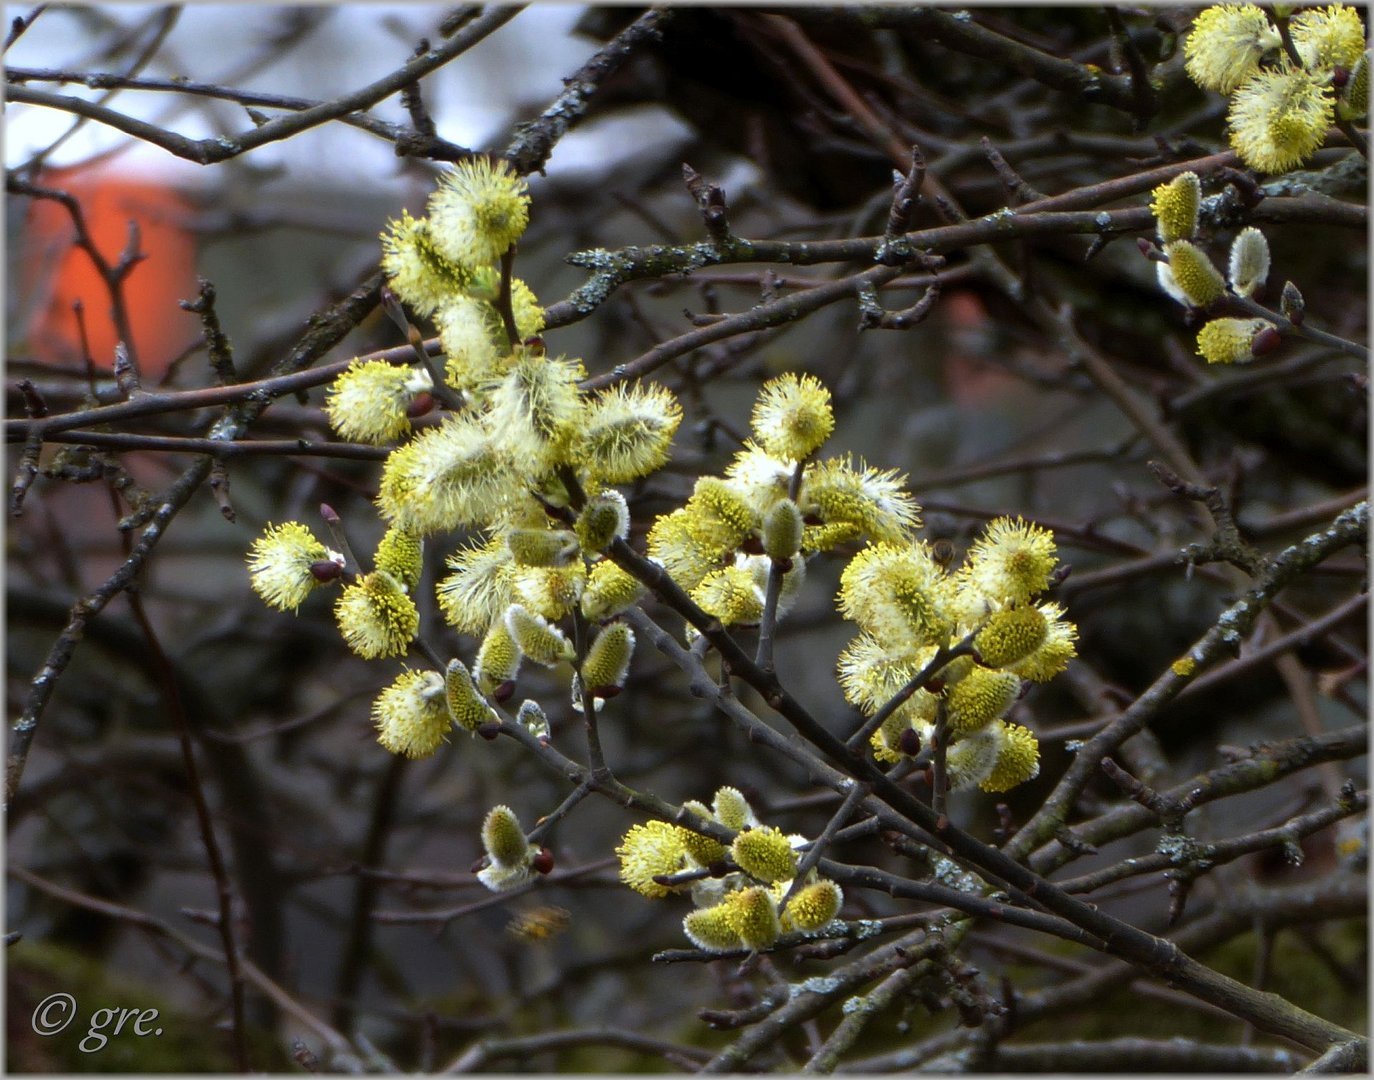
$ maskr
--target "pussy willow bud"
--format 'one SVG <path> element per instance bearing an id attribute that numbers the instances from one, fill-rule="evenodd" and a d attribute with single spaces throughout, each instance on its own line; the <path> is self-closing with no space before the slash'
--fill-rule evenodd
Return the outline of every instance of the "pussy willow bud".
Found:
<path id="1" fill-rule="evenodd" d="M 445 678 L 446 698 L 450 714 L 454 722 L 468 731 L 474 731 L 483 724 L 499 720 L 494 711 L 478 691 L 469 672 L 460 660 L 453 659 L 448 662 Z"/>
<path id="2" fill-rule="evenodd" d="M 1285 317 L 1295 326 L 1301 326 L 1305 315 L 1305 301 L 1301 292 L 1292 281 L 1286 281 L 1281 294 L 1280 305 L 1280 312 Z"/>
<path id="3" fill-rule="evenodd" d="M 946 697 L 949 729 L 952 733 L 963 736 L 985 726 L 1000 717 L 1015 702 L 1022 681 L 1013 674 L 976 668 L 948 690 Z"/>
<path id="4" fill-rule="evenodd" d="M 394 526 L 387 530 L 375 552 L 374 561 L 377 569 L 388 573 L 404 585 L 407 591 L 413 594 L 419 584 L 423 567 L 423 540 L 418 534 L 407 532 Z"/>
<path id="5" fill-rule="evenodd" d="M 518 604 L 512 604 L 506 612 L 505 621 L 512 637 L 524 656 L 541 665 L 551 667 L 563 660 L 570 660 L 574 654 L 572 645 L 562 633 L 540 616 L 530 612 Z"/>
<path id="6" fill-rule="evenodd" d="M 681 830 L 681 839 L 689 855 L 700 865 L 709 866 L 723 859 L 725 852 L 724 846 L 712 838 L 696 832 L 684 826 Z M 683 805 L 687 809 L 708 821 L 712 820 L 711 810 L 698 801 L 687 801 Z"/>
<path id="7" fill-rule="evenodd" d="M 683 931 L 692 944 L 706 952 L 726 952 L 740 947 L 740 936 L 733 927 L 730 908 L 722 902 L 712 907 L 698 909 L 689 913 L 683 920 Z"/>
<path id="8" fill-rule="evenodd" d="M 800 930 L 816 930 L 832 921 L 838 913 L 843 902 L 843 893 L 839 885 L 827 879 L 821 879 L 799 891 L 787 906 L 785 914 L 788 920 Z"/>
<path id="9" fill-rule="evenodd" d="M 1048 627 L 1044 614 L 1037 607 L 1028 606 L 994 612 L 975 638 L 974 646 L 983 665 L 990 668 L 1000 668 L 1010 665 L 1034 652 L 1045 640 Z"/>
<path id="10" fill-rule="evenodd" d="M 1039 775 L 1039 744 L 1033 733 L 1021 725 L 1003 724 L 1001 745 L 994 767 L 988 777 L 981 782 L 982 790 L 994 793 L 1004 792 Z"/>
<path id="11" fill-rule="evenodd" d="M 1345 85 L 1341 90 L 1337 104 L 1337 116 L 1344 120 L 1352 120 L 1361 119 L 1368 114 L 1369 96 L 1369 53 L 1364 52 L 1350 71 Z"/>
<path id="12" fill-rule="evenodd" d="M 1167 244 L 1178 239 L 1190 239 L 1196 234 L 1200 202 L 1200 181 L 1196 174 L 1190 171 L 1176 176 L 1171 181 L 1154 188 L 1151 209 L 1156 216 L 1160 243 Z"/>
<path id="13" fill-rule="evenodd" d="M 583 551 L 589 554 L 603 550 L 616 538 L 624 538 L 628 535 L 629 523 L 628 509 L 624 498 L 619 492 L 607 491 L 588 499 L 575 524 L 577 537 Z"/>
<path id="14" fill-rule="evenodd" d="M 566 530 L 527 529 L 511 529 L 504 538 L 514 560 L 519 565 L 533 567 L 564 567 L 578 552 L 577 538 Z"/>
<path id="15" fill-rule="evenodd" d="M 527 865 L 529 853 L 529 844 L 517 817 L 507 805 L 497 805 L 488 812 L 482 827 L 482 843 L 491 861 L 499 867 L 506 869 Z"/>
<path id="16" fill-rule="evenodd" d="M 629 626 L 621 622 L 616 622 L 604 628 L 592 644 L 582 667 L 582 678 L 587 688 L 594 694 L 607 688 L 618 688 L 623 685 L 635 645 L 635 636 Z"/>
<path id="17" fill-rule="evenodd" d="M 732 893 L 722 903 L 727 906 L 729 923 L 744 944 L 752 949 L 768 948 L 777 940 L 781 930 L 775 905 L 767 890 L 761 887 L 752 887 Z"/>
<path id="18" fill-rule="evenodd" d="M 1187 240 L 1177 240 L 1165 245 L 1174 282 L 1191 305 L 1205 308 L 1216 302 L 1225 293 L 1226 283 L 1206 254 Z"/>
<path id="19" fill-rule="evenodd" d="M 997 756 L 1003 744 L 999 730 L 993 723 L 953 743 L 947 751 L 946 760 L 946 772 L 949 785 L 952 790 L 962 790 L 978 785 L 990 776 L 995 766 Z"/>
<path id="20" fill-rule="evenodd" d="M 473 674 L 478 688 L 483 694 L 494 695 L 502 685 L 513 682 L 519 670 L 521 654 L 504 621 L 499 619 L 493 621 L 486 634 L 479 649 Z"/>
<path id="21" fill-rule="evenodd" d="M 541 706 L 535 701 L 526 699 L 521 705 L 515 719 L 533 735 L 540 740 L 547 740 L 550 736 L 550 729 L 548 719 Z"/>
<path id="22" fill-rule="evenodd" d="M 582 612 L 589 620 L 598 621 L 608 619 L 632 606 L 647 591 L 642 584 L 616 564 L 606 559 L 594 565 L 588 577 L 580 602 Z"/>
<path id="23" fill-rule="evenodd" d="M 770 883 L 794 877 L 797 870 L 796 856 L 787 837 L 775 828 L 766 826 L 739 832 L 731 846 L 731 855 L 736 864 L 747 873 L 761 881 Z"/>
<path id="24" fill-rule="evenodd" d="M 757 818 L 741 792 L 732 787 L 724 786 L 716 791 L 713 802 L 713 809 L 715 820 L 727 828 L 738 831 L 748 826 L 752 827 L 758 824 Z"/>
<path id="25" fill-rule="evenodd" d="M 799 551 L 803 532 L 803 520 L 799 509 L 791 499 L 783 498 L 773 505 L 764 517 L 762 525 L 762 541 L 764 552 L 775 560 L 791 559 Z"/>
<path id="26" fill-rule="evenodd" d="M 1248 226 L 1235 236 L 1229 255 L 1228 276 L 1232 290 L 1237 296 L 1248 297 L 1267 279 L 1270 262 L 1270 254 L 1267 239 L 1259 229 Z"/>
<path id="27" fill-rule="evenodd" d="M 1263 336 L 1267 345 L 1267 339 L 1278 334 L 1277 330 L 1265 320 L 1257 318 L 1251 319 L 1222 318 L 1209 321 L 1199 332 L 1197 337 L 1198 353 L 1210 364 L 1220 363 L 1227 364 L 1248 362 L 1256 355 L 1255 348 Z"/>

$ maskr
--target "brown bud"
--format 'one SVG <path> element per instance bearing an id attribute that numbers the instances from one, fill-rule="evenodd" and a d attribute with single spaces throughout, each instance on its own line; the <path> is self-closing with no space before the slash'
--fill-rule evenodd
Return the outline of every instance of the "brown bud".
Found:
<path id="1" fill-rule="evenodd" d="M 899 741 L 899 748 L 902 753 L 913 757 L 920 752 L 922 744 L 920 734 L 914 729 L 909 727 L 902 732 Z"/>
<path id="2" fill-rule="evenodd" d="M 494 741 L 500 735 L 500 727 L 499 723 L 488 722 L 481 725 L 475 730 L 479 736 L 488 741 Z"/>
<path id="3" fill-rule="evenodd" d="M 331 559 L 323 559 L 310 563 L 310 574 L 319 582 L 326 583 L 337 580 L 343 574 L 343 566 Z"/>
<path id="4" fill-rule="evenodd" d="M 516 684 L 515 680 L 506 680 L 496 686 L 491 695 L 492 699 L 499 704 L 503 704 L 512 697 L 516 689 Z"/>
<path id="5" fill-rule="evenodd" d="M 1280 347 L 1283 337 L 1281 332 L 1277 327 L 1269 326 L 1259 332 L 1251 342 L 1251 355 L 1257 357 L 1271 353 Z"/>
<path id="6" fill-rule="evenodd" d="M 406 417 L 413 419 L 426 415 L 435 407 L 436 399 L 429 391 L 419 391 L 411 401 L 406 408 Z"/>
<path id="7" fill-rule="evenodd" d="M 1305 301 L 1300 291 L 1292 281 L 1286 281 L 1282 290 L 1280 302 L 1280 312 L 1285 317 L 1295 326 L 1302 325 L 1305 313 Z"/>
<path id="8" fill-rule="evenodd" d="M 531 862 L 531 868 L 542 875 L 546 875 L 554 868 L 555 860 L 551 849 L 545 846 L 535 855 Z"/>
<path id="9" fill-rule="evenodd" d="M 761 539 L 752 535 L 745 538 L 740 545 L 740 550 L 749 555 L 760 555 L 764 553 L 764 548 Z"/>

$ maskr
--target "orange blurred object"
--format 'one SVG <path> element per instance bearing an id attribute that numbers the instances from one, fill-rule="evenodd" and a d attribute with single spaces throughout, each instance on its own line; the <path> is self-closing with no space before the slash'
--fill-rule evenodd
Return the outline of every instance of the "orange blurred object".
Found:
<path id="1" fill-rule="evenodd" d="M 199 338 L 199 320 L 179 307 L 178 301 L 197 297 L 196 240 L 187 225 L 194 210 L 189 200 L 170 180 L 111 167 L 75 167 L 42 173 L 36 186 L 69 192 L 80 204 L 94 246 L 113 267 L 128 244 L 130 219 L 139 225 L 139 251 L 146 255 L 126 276 L 123 287 L 135 353 L 144 379 L 156 380 L 166 372 L 169 363 Z M 52 199 L 31 199 L 24 226 L 22 272 L 26 301 L 22 336 L 33 359 L 62 363 L 80 363 L 83 351 L 73 304 L 80 299 L 91 356 L 99 368 L 111 369 L 117 337 L 109 293 L 87 252 L 75 245 L 76 229 L 66 208 Z"/>
<path id="2" fill-rule="evenodd" d="M 994 325 L 986 306 L 976 292 L 968 289 L 955 289 L 941 296 L 939 306 L 951 334 L 951 347 L 944 364 L 945 386 L 951 400 L 963 407 L 979 407 L 990 404 L 1020 391 L 1021 381 L 1009 371 L 985 358 L 994 346 Z"/>

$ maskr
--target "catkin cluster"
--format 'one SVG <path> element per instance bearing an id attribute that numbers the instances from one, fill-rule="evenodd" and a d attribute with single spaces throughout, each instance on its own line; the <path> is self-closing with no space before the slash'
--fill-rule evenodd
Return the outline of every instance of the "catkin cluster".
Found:
<path id="1" fill-rule="evenodd" d="M 1211 6 L 1199 14 L 1184 45 L 1187 72 L 1199 86 L 1230 96 L 1228 123 L 1232 147 L 1249 166 L 1266 173 L 1282 173 L 1304 162 L 1324 143 L 1328 129 L 1337 117 L 1348 121 L 1368 114 L 1368 64 L 1363 26 L 1356 8 L 1339 3 L 1300 11 L 1286 21 L 1293 51 L 1286 48 L 1281 31 L 1261 7 L 1249 3 Z"/>
<path id="2" fill-rule="evenodd" d="M 444 672 L 405 670 L 374 702 L 372 714 L 383 747 L 414 758 L 432 755 L 455 727 L 471 732 L 499 717 L 492 705 L 508 699 L 523 660 L 550 667 L 574 659 L 572 644 L 561 625 L 578 605 L 599 623 L 640 597 L 641 587 L 598 554 L 629 527 L 625 499 L 612 485 L 631 482 L 663 465 L 682 414 L 676 399 L 662 386 L 621 385 L 602 393 L 586 393 L 577 384 L 587 375 L 580 360 L 546 355 L 540 340 L 544 314 L 530 288 L 497 265 L 528 224 L 529 197 L 525 182 L 500 161 L 475 158 L 453 168 L 432 196 L 424 219 L 404 214 L 382 235 L 383 263 L 390 287 L 413 312 L 436 322 L 443 356 L 442 372 L 418 363 L 355 362 L 330 388 L 325 406 L 331 424 L 342 437 L 394 446 L 383 467 L 376 507 L 389 526 L 373 557 L 373 567 L 351 566 L 298 521 L 271 526 L 249 553 L 252 586 L 270 606 L 293 611 L 318 586 L 342 584 L 334 609 L 341 635 L 351 651 L 370 659 L 406 657 L 420 625 L 416 605 L 424 538 L 463 529 L 479 538 L 447 559 L 449 574 L 436 586 L 440 609 L 453 628 L 481 639 L 471 667 L 455 658 Z M 628 627 L 615 624 L 603 628 L 582 660 L 582 679 L 593 696 L 607 695 L 623 682 L 635 640 Z M 436 376 L 460 407 L 445 410 L 418 431 L 411 421 L 432 411 Z M 571 529 L 549 514 L 570 503 L 569 483 L 587 495 Z M 502 306 L 514 319 L 514 337 Z"/>
<path id="3" fill-rule="evenodd" d="M 717 789 L 711 808 L 692 800 L 683 807 L 700 818 L 736 832 L 729 846 L 692 829 L 655 820 L 630 828 L 617 849 L 621 880 L 646 897 L 658 898 L 688 892 L 696 908 L 683 919 L 684 933 L 693 944 L 707 952 L 769 948 L 786 932 L 818 930 L 836 918 L 844 899 L 840 886 L 810 869 L 798 885 L 798 850 L 808 843 L 804 836 L 787 834 L 761 823 L 741 792 L 729 786 Z"/>
<path id="4" fill-rule="evenodd" d="M 875 543 L 854 556 L 841 576 L 840 610 L 860 631 L 839 657 L 839 679 L 847 699 L 869 717 L 890 709 L 871 737 L 873 752 L 882 761 L 929 756 L 943 733 L 946 768 L 951 789 L 979 786 L 986 791 L 1003 792 L 1038 775 L 1039 744 L 1028 728 L 1002 719 L 1022 694 L 1023 681 L 1044 682 L 1058 674 L 1075 655 L 1076 629 L 1058 604 L 1040 599 L 1057 567 L 1056 547 L 1048 529 L 1006 517 L 991 521 L 959 567 L 951 572 L 922 540 Z"/>
<path id="5" fill-rule="evenodd" d="M 368 660 L 437 654 L 416 644 L 425 540 L 462 531 L 468 535 L 435 587 L 439 608 L 450 627 L 479 641 L 471 660 L 450 659 L 442 670 L 404 669 L 375 699 L 370 712 L 382 747 L 413 759 L 435 754 L 454 730 L 490 734 L 505 722 L 522 664 L 572 668 L 572 709 L 598 708 L 624 684 L 634 652 L 635 634 L 619 616 L 644 596 L 642 583 L 606 556 L 609 547 L 629 535 L 629 507 L 618 486 L 661 468 L 683 413 L 669 390 L 636 384 L 587 393 L 581 360 L 547 355 L 540 337 L 545 316 L 531 290 L 511 274 L 511 250 L 529 220 L 527 185 L 502 162 L 476 158 L 456 166 L 431 197 L 425 218 L 404 214 L 382 235 L 383 265 L 395 295 L 438 328 L 443 364 L 356 362 L 332 385 L 325 408 L 338 435 L 392 447 L 383 467 L 375 506 L 388 527 L 368 566 L 357 564 L 333 516 L 334 548 L 297 521 L 269 526 L 248 554 L 252 586 L 269 606 L 294 612 L 316 588 L 337 588 L 334 615 L 347 648 Z M 722 475 L 700 477 L 684 505 L 660 516 L 648 531 L 648 556 L 722 626 L 744 629 L 787 614 L 803 587 L 808 560 L 823 553 L 850 553 L 837 606 L 862 631 L 840 659 L 840 679 L 849 700 L 871 717 L 938 651 L 965 646 L 874 732 L 874 751 L 885 761 L 917 753 L 942 723 L 951 782 L 1000 792 L 1036 775 L 1039 749 L 1028 729 L 1002 721 L 1025 680 L 1048 680 L 1073 657 L 1075 631 L 1058 606 L 1041 600 L 1056 565 L 1051 534 L 1019 520 L 993 521 L 960 570 L 948 574 L 915 536 L 920 510 L 901 476 L 845 454 L 820 456 L 835 427 L 830 393 L 813 375 L 784 374 L 763 385 L 751 417 L 752 436 Z M 654 821 L 631 830 L 620 849 L 623 879 L 647 896 L 682 890 L 662 878 L 689 872 L 696 909 L 684 923 L 688 937 L 705 949 L 764 948 L 786 929 L 814 930 L 833 920 L 843 900 L 838 886 L 809 871 L 791 896 L 801 840 L 760 824 L 739 792 L 722 787 L 711 810 L 693 803 L 688 808 L 738 834 L 730 848 L 689 829 Z M 494 891 L 514 888 L 551 864 L 550 855 L 528 840 L 511 808 L 498 805 L 484 822 L 481 881 Z M 540 704 L 526 699 L 514 720 L 541 742 L 550 739 L 549 720 Z"/>
<path id="6" fill-rule="evenodd" d="M 1158 239 L 1164 255 L 1156 262 L 1159 285 L 1170 297 L 1187 306 L 1210 308 L 1227 297 L 1249 298 L 1263 285 L 1269 273 L 1270 255 L 1267 239 L 1261 231 L 1251 225 L 1239 231 L 1232 241 L 1224 277 L 1197 242 L 1202 188 L 1199 177 L 1189 170 L 1154 188 L 1151 209 L 1156 218 Z M 1224 317 L 1209 320 L 1197 335 L 1198 353 L 1209 363 L 1244 363 L 1277 345 L 1279 332 L 1271 321 L 1257 317 L 1244 318 Z"/>

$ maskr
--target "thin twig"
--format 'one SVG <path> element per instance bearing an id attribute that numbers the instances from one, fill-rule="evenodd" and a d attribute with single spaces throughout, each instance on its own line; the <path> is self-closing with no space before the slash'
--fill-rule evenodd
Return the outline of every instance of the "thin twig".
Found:
<path id="1" fill-rule="evenodd" d="M 144 607 L 141 594 L 131 589 L 128 595 L 130 608 L 141 631 L 158 674 L 159 690 L 169 717 L 176 732 L 202 844 L 216 889 L 218 904 L 217 926 L 230 982 L 232 1044 L 235 1060 L 240 1071 L 247 1073 L 251 1068 L 246 1037 L 243 964 L 235 934 L 234 897 L 228 871 L 215 833 L 214 822 L 208 803 L 192 743 L 190 724 L 180 692 L 178 679 Z"/>
<path id="2" fill-rule="evenodd" d="M 39 91 L 24 85 L 8 85 L 6 93 L 9 102 L 36 105 L 68 112 L 106 125 L 197 164 L 206 165 L 224 161 L 271 143 L 291 138 L 307 130 L 370 107 L 459 56 L 519 14 L 521 8 L 492 7 L 442 45 L 376 81 L 338 99 L 271 120 L 230 137 L 190 139 L 160 127 L 79 98 Z"/>

